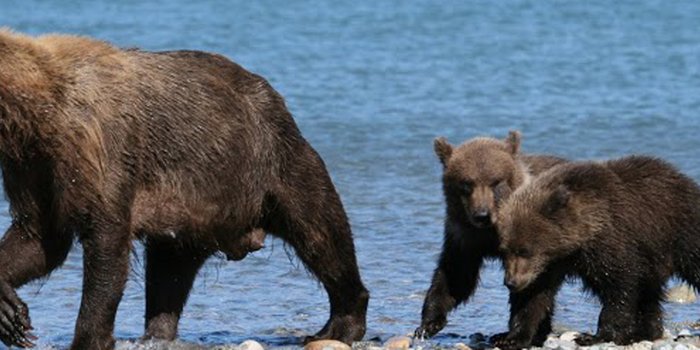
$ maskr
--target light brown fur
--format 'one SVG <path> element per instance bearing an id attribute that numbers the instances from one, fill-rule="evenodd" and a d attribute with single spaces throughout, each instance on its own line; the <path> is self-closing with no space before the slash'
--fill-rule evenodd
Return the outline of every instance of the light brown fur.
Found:
<path id="1" fill-rule="evenodd" d="M 178 321 L 197 270 L 210 255 L 219 250 L 236 259 L 260 247 L 267 231 L 287 241 L 328 291 L 332 315 L 324 328 L 313 338 L 334 338 L 348 343 L 363 337 L 368 294 L 359 277 L 350 227 L 343 208 L 323 162 L 300 133 L 281 96 L 263 79 L 220 55 L 194 51 L 150 52 L 118 49 L 105 42 L 76 36 L 50 35 L 34 38 L 0 29 L 0 161 L 13 224 L 0 242 L 0 299 L 0 315 L 11 321 L 0 325 L 0 339 L 7 344 L 30 346 L 28 310 L 13 289 L 49 273 L 63 262 L 76 234 L 84 247 L 85 277 L 83 296 L 72 349 L 111 349 L 114 317 L 128 273 L 131 239 L 142 238 L 146 245 L 146 337 L 174 339 Z"/>

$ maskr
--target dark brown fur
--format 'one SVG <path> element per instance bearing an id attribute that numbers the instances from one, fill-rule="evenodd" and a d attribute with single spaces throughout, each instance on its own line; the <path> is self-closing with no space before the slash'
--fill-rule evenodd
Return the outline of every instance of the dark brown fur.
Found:
<path id="1" fill-rule="evenodd" d="M 552 302 L 561 283 L 568 276 L 580 277 L 587 289 L 600 298 L 602 305 L 596 336 L 584 335 L 576 340 L 581 345 L 610 341 L 623 345 L 642 340 L 654 340 L 662 336 L 662 311 L 660 303 L 664 297 L 664 285 L 673 274 L 700 288 L 700 189 L 695 182 L 664 161 L 649 157 L 632 156 L 601 163 L 585 162 L 559 165 L 538 177 L 532 183 L 517 190 L 504 205 L 499 223 L 506 268 L 506 284 L 513 290 Z M 514 316 L 519 322 L 511 332 L 531 333 L 549 312 L 543 304 L 529 303 Z M 514 345 L 518 348 L 530 345 L 524 342 Z"/>
<path id="2" fill-rule="evenodd" d="M 321 158 L 301 135 L 281 96 L 263 79 L 219 55 L 194 51 L 148 52 L 117 49 L 106 43 L 79 37 L 53 35 L 34 38 L 0 30 L 0 160 L 13 222 L 0 244 L 0 315 L 11 321 L 0 324 L 0 339 L 8 345 L 30 346 L 27 306 L 16 295 L 13 289 L 47 274 L 63 263 L 76 234 L 84 248 L 84 275 L 83 294 L 72 349 L 112 349 L 114 319 L 128 273 L 131 240 L 142 237 L 146 246 L 146 337 L 174 339 L 178 321 L 199 266 L 217 250 L 249 250 L 269 232 L 288 242 L 329 293 L 331 317 L 315 338 L 334 338 L 348 343 L 363 338 L 368 295 L 359 276 L 350 227 L 341 203 Z"/>
<path id="3" fill-rule="evenodd" d="M 447 314 L 459 304 L 466 301 L 473 294 L 479 279 L 479 272 L 485 258 L 499 258 L 499 240 L 494 226 L 501 202 L 514 190 L 529 181 L 529 177 L 565 160 L 556 157 L 520 154 L 520 134 L 512 131 L 505 141 L 489 138 L 477 138 L 470 140 L 455 148 L 448 144 L 444 137 L 435 140 L 435 150 L 444 167 L 443 186 L 447 209 L 443 249 L 423 306 L 421 326 L 415 331 L 417 336 L 432 336 L 441 330 L 447 323 Z M 543 332 L 548 333 L 551 326 L 548 321 L 543 323 Z"/>

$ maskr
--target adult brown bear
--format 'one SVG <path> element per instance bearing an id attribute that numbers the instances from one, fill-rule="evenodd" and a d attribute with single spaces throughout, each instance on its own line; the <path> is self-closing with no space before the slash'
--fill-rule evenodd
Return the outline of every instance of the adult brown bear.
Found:
<path id="1" fill-rule="evenodd" d="M 197 270 L 215 251 L 233 249 L 247 240 L 244 236 L 261 228 L 287 241 L 329 293 L 331 317 L 323 329 L 312 338 L 333 338 L 349 343 L 364 336 L 368 293 L 360 280 L 349 222 L 321 158 L 301 135 L 281 96 L 263 79 L 219 55 L 193 51 L 147 52 L 136 50 L 120 50 L 104 42 L 72 36 L 51 35 L 34 38 L 0 30 L 0 160 L 13 223 L 0 243 L 0 338 L 6 345 L 31 346 L 28 310 L 13 289 L 47 274 L 62 264 L 76 236 L 84 247 L 83 295 L 71 349 L 112 349 L 115 314 L 127 279 L 132 238 L 141 238 L 146 247 L 146 337 L 173 339 L 177 331 L 177 324 Z"/>

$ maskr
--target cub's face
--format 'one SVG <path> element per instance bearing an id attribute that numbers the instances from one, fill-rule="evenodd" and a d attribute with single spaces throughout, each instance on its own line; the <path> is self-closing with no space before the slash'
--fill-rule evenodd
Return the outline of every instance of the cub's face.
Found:
<path id="1" fill-rule="evenodd" d="M 499 214 L 498 231 L 505 272 L 504 284 L 513 291 L 522 291 L 530 285 L 557 260 L 568 256 L 583 245 L 586 238 L 579 233 L 587 231 L 587 225 L 578 200 L 565 186 L 557 186 L 552 189 L 540 186 L 541 178 L 537 178 L 533 183 L 518 189 L 504 204 Z"/>
<path id="2" fill-rule="evenodd" d="M 463 212 L 465 218 L 473 227 L 484 228 L 492 227 L 498 219 L 498 211 L 501 204 L 515 189 L 522 184 L 526 176 L 515 159 L 519 146 L 519 134 L 511 133 L 506 141 L 502 141 L 490 138 L 477 138 L 469 141 L 453 149 L 445 139 L 440 138 L 435 141 L 435 150 L 444 167 L 443 184 L 448 206 L 456 207 Z"/>
<path id="3" fill-rule="evenodd" d="M 526 221 L 524 216 L 512 220 L 508 209 L 504 208 L 500 213 L 499 234 L 502 238 L 500 248 L 505 272 L 504 283 L 510 290 L 517 292 L 524 290 L 536 280 L 546 269 L 551 255 L 548 249 L 549 242 L 545 238 L 557 234 L 555 229 L 544 219 L 538 216 L 532 217 Z"/>

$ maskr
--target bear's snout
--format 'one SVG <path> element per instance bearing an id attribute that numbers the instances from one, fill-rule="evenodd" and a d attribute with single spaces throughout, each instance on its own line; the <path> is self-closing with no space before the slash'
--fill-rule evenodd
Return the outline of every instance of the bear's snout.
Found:
<path id="1" fill-rule="evenodd" d="M 512 291 L 518 292 L 524 289 L 536 278 L 537 274 L 535 264 L 529 259 L 521 257 L 507 257 L 505 263 L 506 267 L 505 271 L 504 284 L 506 286 Z"/>
<path id="2" fill-rule="evenodd" d="M 487 208 L 479 208 L 472 213 L 472 217 L 475 223 L 481 226 L 487 226 L 491 224 L 491 213 L 489 209 Z"/>

